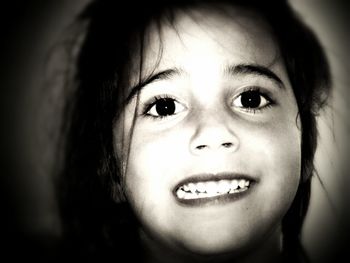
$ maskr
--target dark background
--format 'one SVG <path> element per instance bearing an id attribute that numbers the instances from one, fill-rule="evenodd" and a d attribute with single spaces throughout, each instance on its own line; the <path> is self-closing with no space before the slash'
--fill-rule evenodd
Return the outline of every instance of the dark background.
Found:
<path id="1" fill-rule="evenodd" d="M 51 47 L 59 37 L 62 30 L 69 25 L 74 16 L 88 0 L 34 1 L 23 1 L 9 1 L 5 4 L 1 4 L 0 23 L 0 122 L 0 195 L 1 241 L 0 260 L 7 255 L 12 259 L 32 257 L 36 259 L 45 259 L 54 253 L 55 241 L 60 232 L 60 228 L 53 191 L 52 179 L 45 169 L 43 162 L 48 154 L 45 147 L 40 140 L 42 127 L 38 124 L 38 117 L 43 109 L 40 107 L 42 98 L 43 86 L 42 78 L 44 73 L 47 57 Z M 342 142 L 342 159 L 339 165 L 344 165 L 344 174 L 337 178 L 336 183 L 328 182 L 329 188 L 337 192 L 338 185 L 350 185 L 347 173 L 349 120 L 347 115 L 349 112 L 346 98 L 349 94 L 349 64 L 348 60 L 349 32 L 348 27 L 349 1 L 313 0 L 308 0 L 311 6 L 306 13 L 312 11 L 318 14 L 318 21 L 323 23 L 314 25 L 321 31 L 324 27 L 326 32 L 323 37 L 325 46 L 329 46 L 329 52 L 333 62 L 336 79 L 335 83 L 343 93 L 342 110 L 342 119 L 345 124 Z M 328 243 L 314 233 L 326 231 L 331 232 L 335 229 L 330 226 L 334 223 L 333 219 L 326 220 L 320 225 L 314 224 L 310 218 L 310 229 L 308 233 L 315 237 L 307 239 L 308 243 L 318 242 L 319 246 L 315 244 L 309 245 L 316 259 L 319 250 L 335 246 L 334 250 L 345 242 L 334 243 L 332 237 Z M 339 210 L 347 210 L 349 195 L 342 189 L 338 206 Z M 316 202 L 324 197 L 317 198 L 313 201 L 320 211 L 327 201 Z M 341 213 L 342 218 L 348 219 L 349 212 Z M 312 212 L 314 217 L 323 216 L 317 212 Z M 345 234 L 350 228 L 340 228 Z M 289 2 L 302 3 L 302 0 L 292 0 Z"/>
<path id="2" fill-rule="evenodd" d="M 51 174 L 46 173 L 42 161 L 46 158 L 45 147 L 42 143 L 41 132 L 44 127 L 40 127 L 38 119 L 43 110 L 40 106 L 42 101 L 45 97 L 40 94 L 45 92 L 44 83 L 45 68 L 51 48 L 59 37 L 63 28 L 67 27 L 86 0 L 68 0 L 50 1 L 40 0 L 34 1 L 17 0 L 2 2 L 0 6 L 0 130 L 0 228 L 0 262 L 17 262 L 17 260 L 33 260 L 41 262 L 51 262 L 56 248 L 56 243 L 60 228 L 54 198 Z"/>

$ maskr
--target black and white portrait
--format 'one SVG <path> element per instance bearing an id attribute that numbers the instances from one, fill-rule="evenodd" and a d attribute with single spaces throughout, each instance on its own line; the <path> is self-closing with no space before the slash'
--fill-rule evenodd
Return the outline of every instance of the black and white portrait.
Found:
<path id="1" fill-rule="evenodd" d="M 344 254 L 349 236 L 348 189 L 350 181 L 347 170 L 349 119 L 347 4 L 340 1 L 302 0 L 173 0 L 155 1 L 80 0 L 52 2 L 19 1 L 4 8 L 3 33 L 1 136 L 2 155 L 1 184 L 4 203 L 3 228 L 4 254 L 13 259 L 29 258 L 41 262 L 64 262 L 68 260 L 96 262 L 253 262 L 333 262 L 340 253 Z"/>

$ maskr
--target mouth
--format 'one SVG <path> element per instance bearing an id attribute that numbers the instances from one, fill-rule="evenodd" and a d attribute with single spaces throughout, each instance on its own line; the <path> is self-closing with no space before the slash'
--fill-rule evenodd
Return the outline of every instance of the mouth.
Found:
<path id="1" fill-rule="evenodd" d="M 248 194 L 253 186 L 257 182 L 251 177 L 246 175 L 229 173 L 223 173 L 219 174 L 205 174 L 192 176 L 181 182 L 174 188 L 173 192 L 178 202 L 185 205 L 202 205 L 212 203 L 222 203 L 237 200 Z"/>

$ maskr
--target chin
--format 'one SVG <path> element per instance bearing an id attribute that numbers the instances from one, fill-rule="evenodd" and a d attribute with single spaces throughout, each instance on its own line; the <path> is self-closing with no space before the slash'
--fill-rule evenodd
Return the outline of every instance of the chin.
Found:
<path id="1" fill-rule="evenodd" d="M 208 235 L 206 236 L 198 237 L 194 239 L 192 238 L 182 243 L 183 249 L 191 253 L 201 256 L 206 256 L 222 254 L 237 254 L 237 251 L 242 251 L 248 244 L 243 240 L 238 240 L 234 235 L 230 235 L 230 237 L 224 236 L 226 237 L 221 237 L 217 235 Z"/>

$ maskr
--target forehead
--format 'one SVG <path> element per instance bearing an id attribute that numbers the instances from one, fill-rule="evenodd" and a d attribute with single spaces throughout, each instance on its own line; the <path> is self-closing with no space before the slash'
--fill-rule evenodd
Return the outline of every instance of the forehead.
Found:
<path id="1" fill-rule="evenodd" d="M 215 52 L 226 57 L 228 56 L 240 58 L 253 62 L 257 60 L 261 63 L 267 64 L 272 62 L 270 59 L 276 57 L 277 47 L 272 36 L 270 28 L 266 22 L 256 12 L 238 7 L 219 6 L 215 8 L 204 7 L 182 11 L 176 11 L 173 23 L 167 23 L 166 19 L 159 29 L 153 23 L 150 27 L 146 39 L 146 58 L 150 60 L 158 58 L 159 53 L 162 49 L 162 61 L 169 60 L 176 60 L 179 54 L 187 53 L 186 56 L 191 55 L 195 56 L 199 54 L 207 53 L 207 56 Z"/>
<path id="2" fill-rule="evenodd" d="M 227 65 L 242 64 L 258 64 L 279 71 L 280 64 L 282 64 L 278 48 L 272 33 L 270 27 L 262 17 L 254 11 L 239 7 L 227 6 L 217 6 L 213 7 L 199 7 L 183 10 L 178 10 L 174 12 L 174 20 L 171 21 L 163 16 L 160 23 L 151 23 L 146 32 L 143 45 L 142 60 L 139 55 L 135 57 L 131 77 L 131 83 L 136 84 L 138 80 L 143 79 L 157 71 L 165 70 L 169 68 L 180 68 L 187 72 L 205 70 L 205 71 L 220 70 Z"/>

